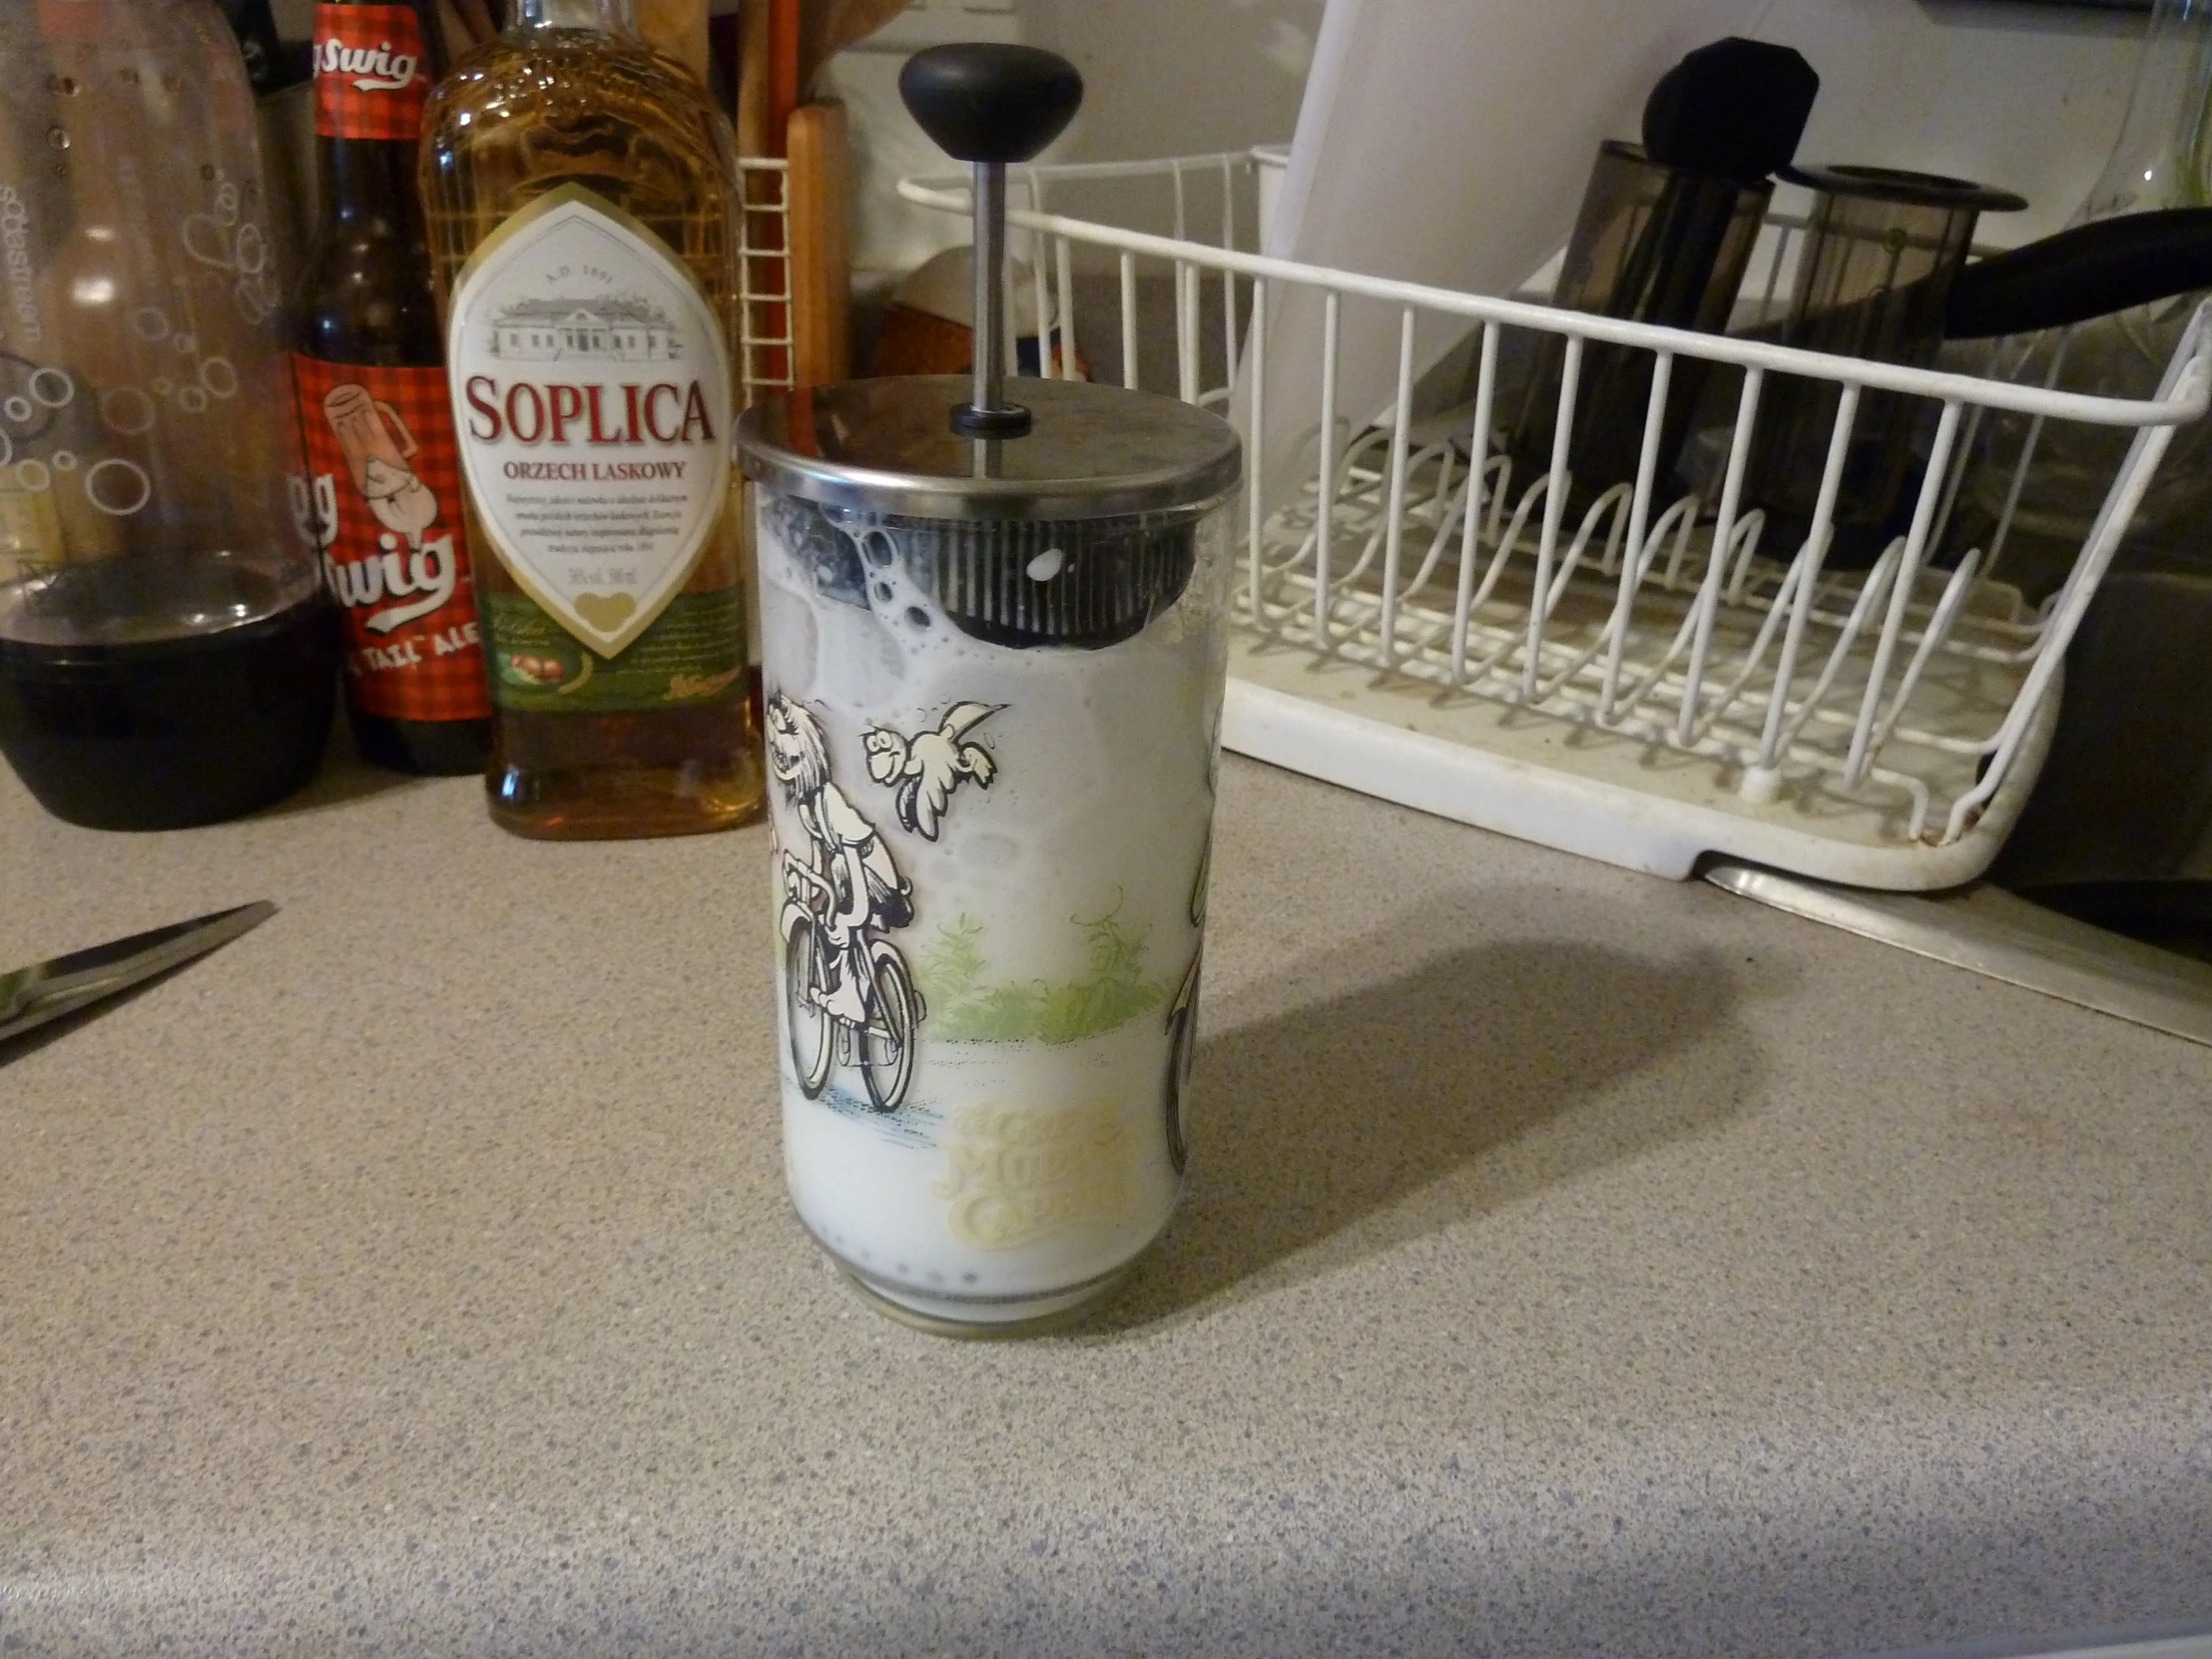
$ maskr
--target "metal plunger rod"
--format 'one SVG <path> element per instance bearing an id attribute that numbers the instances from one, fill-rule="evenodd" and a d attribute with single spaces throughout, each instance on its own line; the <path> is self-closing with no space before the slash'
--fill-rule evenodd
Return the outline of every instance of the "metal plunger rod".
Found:
<path id="1" fill-rule="evenodd" d="M 1001 163 L 977 162 L 972 166 L 973 180 L 973 355 L 971 408 L 980 412 L 1006 411 L 1004 347 L 1005 170 Z"/>
<path id="2" fill-rule="evenodd" d="M 973 165 L 973 340 L 971 400 L 948 411 L 953 431 L 977 440 L 1018 438 L 1032 427 L 1030 412 L 1007 401 L 1005 384 L 1006 330 L 1003 285 L 1005 246 L 1005 166 L 1034 159 L 1064 128 L 1082 100 L 1081 78 L 1066 60 L 1030 46 L 970 43 L 930 47 L 908 60 L 899 76 L 900 94 L 917 123 L 950 155 Z"/>

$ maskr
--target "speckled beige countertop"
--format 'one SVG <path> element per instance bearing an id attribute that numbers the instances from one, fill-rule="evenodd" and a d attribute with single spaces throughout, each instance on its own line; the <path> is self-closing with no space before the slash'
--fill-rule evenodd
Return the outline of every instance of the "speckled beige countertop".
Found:
<path id="1" fill-rule="evenodd" d="M 1088 1333 L 1012 1346 L 948 1344 L 887 1323 L 847 1296 L 785 1209 L 773 1093 L 763 831 L 663 843 L 549 847 L 500 835 L 468 783 L 401 783 L 341 768 L 289 810 L 211 831 L 122 838 L 61 828 L 0 782 L 0 963 L 267 895 L 282 910 L 249 937 L 0 1067 L 0 1654 L 1385 1654 L 1814 1655 L 2212 1617 L 2212 1052 L 1694 887 L 1620 873 L 1233 761 L 1225 770 L 1189 1202 L 1166 1246 Z"/>

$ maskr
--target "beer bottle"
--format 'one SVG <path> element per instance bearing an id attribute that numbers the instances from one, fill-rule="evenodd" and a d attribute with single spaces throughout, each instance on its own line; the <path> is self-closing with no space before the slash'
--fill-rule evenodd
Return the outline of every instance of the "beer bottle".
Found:
<path id="1" fill-rule="evenodd" d="M 417 134 L 436 67 L 428 55 L 437 38 L 414 4 L 319 0 L 313 36 L 319 211 L 300 289 L 294 372 L 308 467 L 308 521 L 321 545 L 323 574 L 345 618 L 345 696 L 357 748 L 374 764 L 412 773 L 481 773 L 490 743 L 490 705 L 463 522 L 461 484 L 439 327 L 414 177 Z"/>

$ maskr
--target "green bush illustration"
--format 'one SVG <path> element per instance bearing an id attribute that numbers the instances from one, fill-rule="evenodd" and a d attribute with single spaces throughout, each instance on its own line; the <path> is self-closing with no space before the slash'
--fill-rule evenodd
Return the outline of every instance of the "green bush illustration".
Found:
<path id="1" fill-rule="evenodd" d="M 939 924 L 934 941 L 925 948 L 918 968 L 926 1000 L 950 1003 L 966 999 L 972 992 L 986 962 L 979 945 L 982 923 L 963 913 L 950 922 Z"/>
<path id="2" fill-rule="evenodd" d="M 1149 929 L 1120 921 L 1118 896 L 1114 907 L 1100 916 L 1069 918 L 1084 933 L 1091 971 L 1088 977 L 1070 981 L 986 982 L 982 923 L 964 913 L 942 924 L 920 955 L 918 978 L 929 1012 L 930 1033 L 947 1040 L 1068 1043 L 1114 1030 L 1165 1001 L 1171 987 L 1142 978 Z"/>

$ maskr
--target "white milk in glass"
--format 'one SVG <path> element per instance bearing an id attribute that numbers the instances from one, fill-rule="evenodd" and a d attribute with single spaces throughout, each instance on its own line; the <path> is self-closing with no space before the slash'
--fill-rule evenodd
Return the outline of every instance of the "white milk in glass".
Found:
<path id="1" fill-rule="evenodd" d="M 1221 520 L 1198 521 L 1195 571 L 1179 599 L 1132 638 L 1101 648 L 999 645 L 968 636 L 916 579 L 898 523 L 763 494 L 758 530 L 780 933 L 784 1119 L 791 1192 L 804 1223 L 872 1292 L 916 1312 L 976 1323 L 1026 1319 L 1081 1300 L 1128 1264 L 1165 1225 L 1181 1182 L 1180 1093 L 1195 1005 L 1223 665 Z M 826 1026 L 831 1052 L 819 1082 L 806 1076 Z M 1022 575 L 1040 583 L 1055 575 L 1049 550 Z M 839 964 L 795 986 L 810 957 Z M 910 1022 L 885 1008 L 911 985 Z M 822 885 L 792 871 L 794 860 L 828 877 Z M 910 1067 L 887 1052 L 897 1041 L 911 1047 Z M 812 936 L 795 959 L 790 933 Z"/>

